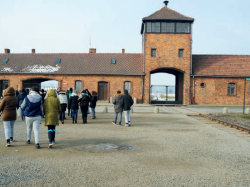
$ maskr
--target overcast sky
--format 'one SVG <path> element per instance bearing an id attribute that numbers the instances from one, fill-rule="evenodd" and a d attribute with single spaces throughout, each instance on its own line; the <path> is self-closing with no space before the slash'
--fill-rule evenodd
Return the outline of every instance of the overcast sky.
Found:
<path id="1" fill-rule="evenodd" d="M 92 1 L 88 0 L 1 0 L 0 5 L 1 9 L 0 14 L 0 52 L 3 53 L 5 48 L 9 48 L 12 53 L 30 53 L 32 48 L 35 48 L 37 53 L 87 53 L 90 46 L 96 48 L 98 53 L 120 53 L 123 47 L 127 53 L 142 53 L 142 39 L 140 33 L 142 18 L 150 15 L 164 6 L 163 0 L 96 0 Z M 170 0 L 168 7 L 190 17 L 195 19 L 193 26 L 193 54 L 250 54 L 250 37 L 249 33 L 250 29 L 250 0 Z"/>

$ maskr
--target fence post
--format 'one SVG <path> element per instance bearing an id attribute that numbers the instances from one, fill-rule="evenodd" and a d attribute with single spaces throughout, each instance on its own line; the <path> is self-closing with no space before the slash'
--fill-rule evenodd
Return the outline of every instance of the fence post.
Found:
<path id="1" fill-rule="evenodd" d="M 154 113 L 159 113 L 159 107 L 157 105 L 154 109 Z"/>

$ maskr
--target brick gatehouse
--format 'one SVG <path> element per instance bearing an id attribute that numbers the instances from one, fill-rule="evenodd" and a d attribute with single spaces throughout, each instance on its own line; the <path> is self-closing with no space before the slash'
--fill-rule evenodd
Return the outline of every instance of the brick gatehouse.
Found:
<path id="1" fill-rule="evenodd" d="M 250 55 L 198 55 L 192 54 L 192 26 L 194 22 L 193 18 L 185 16 L 167 7 L 169 1 L 164 1 L 165 6 L 151 15 L 142 19 L 141 29 L 143 48 L 141 54 L 127 53 L 122 49 L 121 53 L 97 53 L 95 48 L 89 49 L 89 53 L 36 53 L 34 48 L 30 53 L 15 54 L 10 52 L 10 49 L 5 49 L 4 53 L 0 54 L 0 94 L 6 87 L 11 86 L 19 90 L 22 88 L 29 88 L 34 85 L 40 86 L 42 81 L 53 80 L 58 81 L 61 89 L 66 90 L 70 87 L 76 89 L 78 93 L 83 89 L 94 90 L 98 92 L 98 99 L 109 101 L 112 96 L 119 90 L 128 89 L 131 95 L 136 98 L 138 102 L 144 103 L 169 104 L 230 104 L 239 105 L 243 104 L 244 96 L 245 92 L 246 104 L 250 104 L 250 83 L 247 81 L 250 76 Z M 153 100 L 151 94 L 153 85 L 150 84 L 150 79 L 152 74 L 161 72 L 171 74 L 175 76 L 174 96 L 171 101 L 165 100 Z M 168 94 L 168 89 L 166 86 L 166 98 Z"/>

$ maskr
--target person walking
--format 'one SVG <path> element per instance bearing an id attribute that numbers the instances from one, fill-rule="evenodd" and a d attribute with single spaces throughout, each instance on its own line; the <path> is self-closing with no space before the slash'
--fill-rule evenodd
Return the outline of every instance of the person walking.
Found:
<path id="1" fill-rule="evenodd" d="M 26 91 L 24 90 L 26 89 L 22 89 L 21 92 L 20 94 L 19 92 L 18 98 L 19 108 L 20 106 L 22 120 L 24 120 L 24 115 L 23 111 L 24 111 L 21 107 L 21 103 L 22 105 L 23 101 L 27 95 Z"/>
<path id="2" fill-rule="evenodd" d="M 80 105 L 80 106 L 82 113 L 83 124 L 86 124 L 87 122 L 88 106 L 89 108 L 90 96 L 88 91 L 87 89 L 82 91 L 79 99 Z"/>
<path id="3" fill-rule="evenodd" d="M 90 106 L 92 113 L 92 119 L 96 119 L 96 115 L 95 111 L 97 100 L 97 92 L 96 91 L 92 91 L 92 95 L 90 101 Z"/>
<path id="4" fill-rule="evenodd" d="M 114 121 L 112 122 L 115 126 L 116 125 L 117 119 L 118 113 L 119 115 L 119 125 L 122 126 L 121 121 L 122 123 L 122 115 L 124 102 L 123 99 L 123 94 L 121 94 L 121 91 L 117 91 L 117 94 L 115 94 L 115 98 L 113 102 L 114 105 L 115 115 Z"/>
<path id="5" fill-rule="evenodd" d="M 48 126 L 48 134 L 49 144 L 48 148 L 52 148 L 52 145 L 55 144 L 55 138 L 56 126 L 60 125 L 59 124 L 59 121 L 58 116 L 61 111 L 61 105 L 59 99 L 57 98 L 57 94 L 55 90 L 54 89 L 50 89 L 48 92 L 47 96 L 44 103 L 43 108 L 45 115 L 45 126 Z"/>
<path id="6" fill-rule="evenodd" d="M 68 103 L 71 96 L 73 91 L 73 89 L 72 88 L 69 88 L 66 93 L 66 94 L 68 101 Z M 71 109 L 69 107 L 69 103 L 68 104 L 68 116 L 70 116 L 70 111 Z"/>
<path id="7" fill-rule="evenodd" d="M 13 87 L 8 87 L 3 93 L 4 98 L 2 100 L 0 106 L 0 111 L 2 112 L 1 119 L 3 121 L 5 132 L 5 137 L 7 142 L 6 146 L 8 147 L 11 145 L 10 142 L 13 142 L 14 132 L 14 124 L 17 116 L 16 109 L 18 106 L 18 100 L 16 96 L 15 95 L 15 91 Z"/>
<path id="8" fill-rule="evenodd" d="M 64 123 L 64 119 L 66 119 L 65 117 L 65 113 L 67 106 L 68 100 L 66 94 L 66 92 L 64 91 L 60 91 L 59 94 L 58 98 L 59 98 L 60 103 L 61 107 L 61 111 L 59 117 L 59 118 L 62 123 L 63 125 Z"/>
<path id="9" fill-rule="evenodd" d="M 123 99 L 124 105 L 123 107 L 125 119 L 125 125 L 126 127 L 131 126 L 130 117 L 130 113 L 131 107 L 133 104 L 134 103 L 132 97 L 128 94 L 128 90 L 125 90 L 124 93 Z"/>
<path id="10" fill-rule="evenodd" d="M 32 87 L 30 92 L 29 95 L 27 95 L 23 101 L 21 107 L 24 111 L 25 121 L 26 119 L 27 131 L 27 144 L 30 144 L 31 138 L 32 128 L 34 132 L 35 142 L 35 146 L 38 150 L 40 147 L 39 141 L 40 137 L 40 133 L 39 130 L 41 122 L 42 112 L 42 98 L 39 93 L 39 89 L 34 87 Z"/>
<path id="11" fill-rule="evenodd" d="M 79 98 L 76 92 L 76 90 L 73 90 L 73 91 L 70 97 L 69 101 L 69 105 L 68 107 L 71 111 L 72 123 L 74 123 L 72 124 L 77 123 L 77 118 L 79 106 L 78 103 L 78 98 Z"/>

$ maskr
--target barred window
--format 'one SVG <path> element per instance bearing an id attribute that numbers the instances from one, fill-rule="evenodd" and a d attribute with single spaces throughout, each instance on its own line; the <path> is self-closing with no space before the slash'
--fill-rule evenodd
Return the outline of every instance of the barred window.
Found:
<path id="1" fill-rule="evenodd" d="M 131 93 L 131 82 L 126 81 L 125 83 L 124 81 L 124 90 L 128 90 L 128 93 Z"/>
<path id="2" fill-rule="evenodd" d="M 235 83 L 228 83 L 228 95 L 235 95 Z"/>

